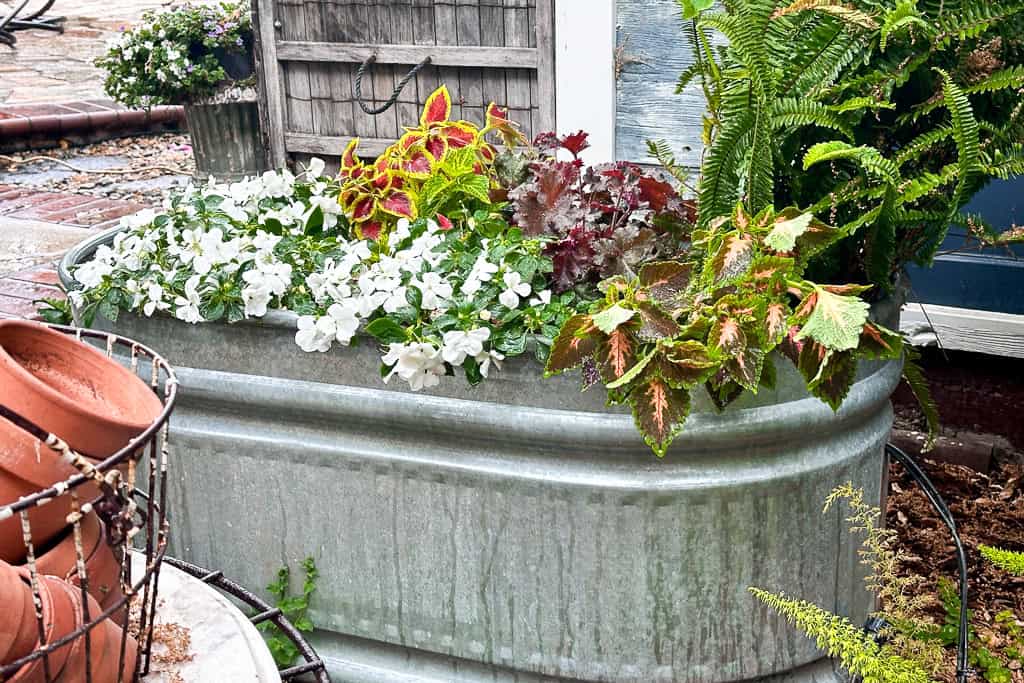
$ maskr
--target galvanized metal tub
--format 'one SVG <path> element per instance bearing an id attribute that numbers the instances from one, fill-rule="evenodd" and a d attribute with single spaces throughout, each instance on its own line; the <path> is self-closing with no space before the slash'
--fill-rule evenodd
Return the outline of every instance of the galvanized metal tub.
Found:
<path id="1" fill-rule="evenodd" d="M 189 325 L 170 319 L 122 315 L 112 328 L 159 349 L 177 369 L 183 387 L 171 441 L 181 478 L 174 487 L 174 554 L 238 577 L 249 586 L 265 586 L 280 565 L 313 554 L 322 573 L 311 614 L 319 630 L 313 640 L 336 681 L 356 683 L 578 681 L 835 683 L 844 680 L 805 638 L 753 601 L 747 586 L 783 590 L 860 621 L 871 607 L 852 538 L 838 510 L 822 516 L 822 501 L 835 486 L 848 481 L 866 490 L 868 500 L 880 500 L 884 446 L 892 420 L 889 396 L 900 377 L 898 363 L 866 365 L 839 414 L 807 396 L 790 364 L 778 361 L 779 385 L 716 415 L 703 400 L 664 461 L 654 457 L 638 437 L 630 416 L 606 411 L 599 389 L 581 394 L 573 377 L 542 380 L 535 361 L 508 362 L 502 372 L 475 390 L 452 378 L 435 394 L 412 394 L 377 379 L 378 354 L 371 341 L 325 354 L 305 354 L 293 344 L 294 320 L 278 312 L 257 323 Z M 96 245 L 87 243 L 66 257 L 61 276 L 72 286 L 67 266 L 83 259 Z"/>

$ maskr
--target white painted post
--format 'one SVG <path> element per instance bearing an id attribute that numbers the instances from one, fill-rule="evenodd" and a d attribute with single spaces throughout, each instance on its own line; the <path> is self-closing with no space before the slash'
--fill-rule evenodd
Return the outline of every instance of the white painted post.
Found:
<path id="1" fill-rule="evenodd" d="M 558 132 L 565 134 L 582 129 L 590 133 L 591 148 L 583 154 L 588 162 L 595 163 L 614 160 L 615 144 L 615 0 L 555 0 L 555 31 L 556 117 Z"/>

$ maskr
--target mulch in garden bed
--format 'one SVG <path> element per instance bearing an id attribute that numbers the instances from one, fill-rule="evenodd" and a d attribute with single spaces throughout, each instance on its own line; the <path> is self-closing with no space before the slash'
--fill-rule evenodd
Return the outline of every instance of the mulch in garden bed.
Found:
<path id="1" fill-rule="evenodd" d="M 1017 455 L 998 457 L 987 475 L 960 465 L 920 461 L 951 509 L 967 553 L 970 584 L 968 606 L 974 611 L 972 624 L 978 636 L 977 644 L 987 644 L 991 650 L 1005 647 L 1008 640 L 1005 627 L 992 629 L 996 615 L 1007 610 L 1013 611 L 1019 627 L 1024 628 L 1024 577 L 1015 577 L 991 565 L 982 558 L 978 550 L 980 544 L 1024 552 L 1024 460 Z M 923 588 L 936 598 L 929 611 L 938 623 L 942 623 L 945 615 L 938 593 L 939 578 L 956 580 L 957 562 L 949 532 L 923 494 L 901 466 L 891 465 L 891 483 L 886 522 L 897 534 L 902 558 L 901 573 L 923 577 Z M 944 674 L 938 680 L 955 681 L 955 651 L 949 647 Z M 1024 673 L 1019 662 L 1008 661 L 1013 683 L 1024 683 Z"/>

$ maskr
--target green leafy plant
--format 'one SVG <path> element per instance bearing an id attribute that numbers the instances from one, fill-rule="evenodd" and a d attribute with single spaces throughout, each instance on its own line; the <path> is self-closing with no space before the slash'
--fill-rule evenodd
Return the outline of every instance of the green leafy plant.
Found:
<path id="1" fill-rule="evenodd" d="M 968 609 L 969 664 L 978 670 L 988 683 L 1012 683 L 1013 672 L 1009 665 L 1015 661 L 1024 664 L 1024 628 L 1011 611 L 1007 610 L 996 615 L 992 623 L 983 628 L 975 628 L 975 613 Z M 955 644 L 960 624 L 960 597 L 956 585 L 944 576 L 938 582 L 938 593 L 945 615 L 944 624 L 933 637 L 946 646 Z M 992 637 L 999 633 L 1002 637 Z"/>
<path id="2" fill-rule="evenodd" d="M 1016 93 L 1024 84 L 1019 45 L 1024 4 L 1018 0 L 997 3 L 969 0 L 943 3 L 926 0 L 797 0 L 791 4 L 774 0 L 730 0 L 722 10 L 704 11 L 692 2 L 680 1 L 696 60 L 681 76 L 680 90 L 699 80 L 709 106 L 703 122 L 706 150 L 698 188 L 700 226 L 705 228 L 740 200 L 751 214 L 770 206 L 793 205 L 828 220 L 843 238 L 815 258 L 809 272 L 819 280 L 874 283 L 879 294 L 887 292 L 904 262 L 929 263 L 952 223 L 961 224 L 988 243 L 1022 239 L 1020 229 L 999 233 L 976 217 L 961 215 L 962 207 L 987 180 L 1024 171 L 1021 113 Z M 727 45 L 716 49 L 711 40 L 712 31 L 726 37 Z"/>
<path id="3" fill-rule="evenodd" d="M 1010 573 L 1024 577 L 1024 553 L 1005 550 L 983 545 L 978 548 L 982 555 L 990 562 L 996 566 Z"/>
<path id="4" fill-rule="evenodd" d="M 276 579 L 265 588 L 275 598 L 276 606 L 296 629 L 303 632 L 310 632 L 314 630 L 314 625 L 307 614 L 311 597 L 316 589 L 316 584 L 319 574 L 313 557 L 308 557 L 302 561 L 303 579 L 301 592 L 293 596 L 291 586 L 291 570 L 287 565 L 278 570 Z M 258 624 L 258 629 L 264 632 L 266 641 L 277 666 L 281 669 L 290 667 L 300 654 L 298 649 L 272 621 L 266 621 Z"/>
<path id="5" fill-rule="evenodd" d="M 37 315 L 44 321 L 51 324 L 64 325 L 71 325 L 74 321 L 70 302 L 64 297 L 59 298 L 56 297 L 33 300 L 33 304 L 37 304 Z"/>
<path id="6" fill-rule="evenodd" d="M 108 95 L 127 106 L 140 107 L 187 102 L 213 94 L 217 87 L 231 79 L 224 66 L 224 59 L 232 54 L 246 56 L 250 59 L 254 40 L 248 0 L 240 2 L 224 2 L 219 5 L 181 5 L 159 13 L 147 12 L 138 25 L 124 30 L 108 43 L 106 53 L 95 60 L 95 65 L 106 71 L 105 88 Z"/>
<path id="7" fill-rule="evenodd" d="M 752 217 L 739 203 L 731 216 L 720 218 L 693 235 L 693 248 L 684 260 L 649 262 L 641 267 L 636 277 L 615 276 L 600 283 L 604 298 L 567 321 L 553 344 L 545 372 L 550 375 L 588 364 L 598 369 L 612 404 L 630 403 L 638 429 L 654 452 L 662 457 L 691 412 L 691 392 L 702 385 L 716 406 L 723 408 L 746 390 L 755 393 L 760 386 L 774 386 L 775 369 L 772 351 L 778 349 L 795 364 L 813 394 L 836 410 L 852 386 L 858 358 L 898 358 L 903 349 L 900 336 L 869 320 L 869 306 L 858 296 L 866 287 L 843 285 L 819 285 L 802 277 L 808 260 L 841 235 L 812 216 L 789 208 L 777 213 L 769 208 Z"/>
<path id="8" fill-rule="evenodd" d="M 930 683 L 931 677 L 918 663 L 904 658 L 894 652 L 892 648 L 878 644 L 872 635 L 842 618 L 805 601 L 788 599 L 784 594 L 774 594 L 751 587 L 750 592 L 763 603 L 784 616 L 794 625 L 815 641 L 819 649 L 835 659 L 850 673 L 876 683 Z"/>

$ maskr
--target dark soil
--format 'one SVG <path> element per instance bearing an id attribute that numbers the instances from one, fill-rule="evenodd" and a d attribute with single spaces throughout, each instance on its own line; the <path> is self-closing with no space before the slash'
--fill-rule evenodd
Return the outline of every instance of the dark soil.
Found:
<path id="1" fill-rule="evenodd" d="M 988 476 L 963 466 L 922 461 L 922 465 L 950 507 L 967 553 L 970 579 L 969 607 L 974 611 L 973 625 L 981 638 L 996 646 L 1005 645 L 1005 637 L 992 626 L 995 615 L 1004 610 L 1012 610 L 1018 622 L 1024 621 L 1024 577 L 1015 577 L 990 565 L 979 555 L 978 546 L 983 544 L 1024 552 L 1024 462 L 1018 455 L 997 457 Z M 937 596 L 931 610 L 937 622 L 942 623 L 944 614 L 936 588 L 940 577 L 956 580 L 957 562 L 949 532 L 917 486 L 898 464 L 891 467 L 891 483 L 886 522 L 898 535 L 900 551 L 904 554 L 901 569 L 903 573 L 924 577 L 926 590 Z M 950 648 L 947 652 L 947 671 L 939 680 L 954 681 L 955 652 Z M 1024 675 L 1018 662 L 1009 666 L 1013 671 L 1012 683 L 1024 683 Z"/>

